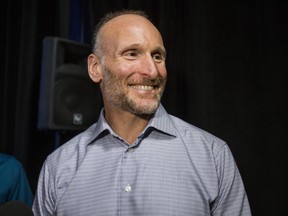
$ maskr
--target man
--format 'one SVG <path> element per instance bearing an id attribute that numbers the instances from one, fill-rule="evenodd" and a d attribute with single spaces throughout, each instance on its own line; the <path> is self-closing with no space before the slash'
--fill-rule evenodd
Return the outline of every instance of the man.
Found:
<path id="1" fill-rule="evenodd" d="M 161 96 L 164 90 L 167 76 L 165 64 L 165 50 L 160 33 L 143 12 L 135 11 L 122 11 L 107 15 L 96 27 L 93 40 L 93 52 L 88 58 L 88 69 L 90 77 L 95 83 L 99 83 L 103 98 L 104 106 L 97 123 L 59 148 L 47 158 L 43 166 L 39 180 L 38 188 L 33 208 L 35 215 L 70 215 L 114 215 L 133 216 L 137 215 L 158 216 L 174 216 L 181 215 L 202 216 L 211 215 L 218 216 L 250 215 L 250 211 L 248 201 L 240 175 L 229 148 L 223 141 L 208 133 L 166 113 L 160 102 Z"/>

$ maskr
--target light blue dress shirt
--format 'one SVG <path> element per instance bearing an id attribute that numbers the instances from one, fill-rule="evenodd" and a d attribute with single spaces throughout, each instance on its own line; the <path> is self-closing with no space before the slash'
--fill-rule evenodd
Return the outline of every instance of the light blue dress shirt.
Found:
<path id="1" fill-rule="evenodd" d="M 161 104 L 157 111 L 144 131 L 139 136 L 133 145 L 129 145 L 111 129 L 105 120 L 102 112 L 97 123 L 62 146 L 49 155 L 44 164 L 39 179 L 38 188 L 34 202 L 33 209 L 35 216 L 43 215 L 72 216 L 87 216 L 91 215 L 104 216 L 200 216 L 247 216 L 251 215 L 248 201 L 240 174 L 230 151 L 225 142 L 210 134 L 167 113 Z"/>

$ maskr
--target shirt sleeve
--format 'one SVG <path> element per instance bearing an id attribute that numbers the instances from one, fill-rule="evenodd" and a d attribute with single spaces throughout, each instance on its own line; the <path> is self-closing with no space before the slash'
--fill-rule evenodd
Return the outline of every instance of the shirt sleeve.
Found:
<path id="1" fill-rule="evenodd" d="M 245 190 L 243 182 L 238 169 L 231 152 L 228 146 L 226 144 L 221 150 L 216 157 L 216 168 L 218 177 L 218 181 L 219 191 L 218 196 L 211 206 L 211 216 L 229 216 L 233 215 L 242 216 L 250 216 L 251 214 L 250 208 L 247 196 Z"/>
<path id="2" fill-rule="evenodd" d="M 32 209 L 34 214 L 34 216 L 50 216 L 54 215 L 55 203 L 55 194 L 53 182 L 51 179 L 51 176 L 49 172 L 49 168 L 47 160 L 44 163 L 39 176 L 37 189 L 34 200 Z"/>
<path id="3" fill-rule="evenodd" d="M 10 161 L 11 175 L 12 180 L 11 178 L 10 180 L 12 185 L 11 188 L 11 192 L 9 195 L 8 200 L 18 200 L 23 202 L 30 206 L 32 206 L 33 199 L 33 195 L 25 172 L 22 166 L 22 164 L 15 159 L 11 157 Z"/>

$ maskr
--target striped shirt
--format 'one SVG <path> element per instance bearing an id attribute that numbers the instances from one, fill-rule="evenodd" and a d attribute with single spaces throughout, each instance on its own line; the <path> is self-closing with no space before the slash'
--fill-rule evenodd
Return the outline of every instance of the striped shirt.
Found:
<path id="1" fill-rule="evenodd" d="M 105 120 L 102 112 L 97 123 L 60 147 L 47 157 L 40 174 L 37 191 L 33 206 L 35 216 L 41 215 L 46 216 L 51 215 L 64 216 L 88 216 L 92 215 L 103 216 L 192 216 L 247 216 L 251 215 L 248 201 L 242 180 L 232 155 L 226 143 L 218 138 L 167 113 L 161 104 L 147 126 L 131 146 L 111 129 Z"/>

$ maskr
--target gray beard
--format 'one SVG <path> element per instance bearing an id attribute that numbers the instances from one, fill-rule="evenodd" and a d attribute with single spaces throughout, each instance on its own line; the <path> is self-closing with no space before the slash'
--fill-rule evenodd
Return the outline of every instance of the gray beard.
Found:
<path id="1" fill-rule="evenodd" d="M 113 104 L 114 106 L 137 115 L 150 115 L 155 113 L 160 104 L 161 98 L 165 88 L 166 82 L 166 80 L 164 80 L 160 77 L 155 81 L 154 82 L 157 82 L 163 89 L 160 93 L 155 96 L 157 101 L 157 102 L 142 105 L 137 103 L 131 98 L 128 97 L 126 92 L 124 92 L 118 79 L 111 70 L 106 67 L 105 66 L 103 73 L 103 80 L 101 84 L 101 87 L 103 95 L 108 102 Z M 149 80 L 145 79 L 147 80 L 142 82 L 144 83 L 153 82 L 153 81 Z"/>

